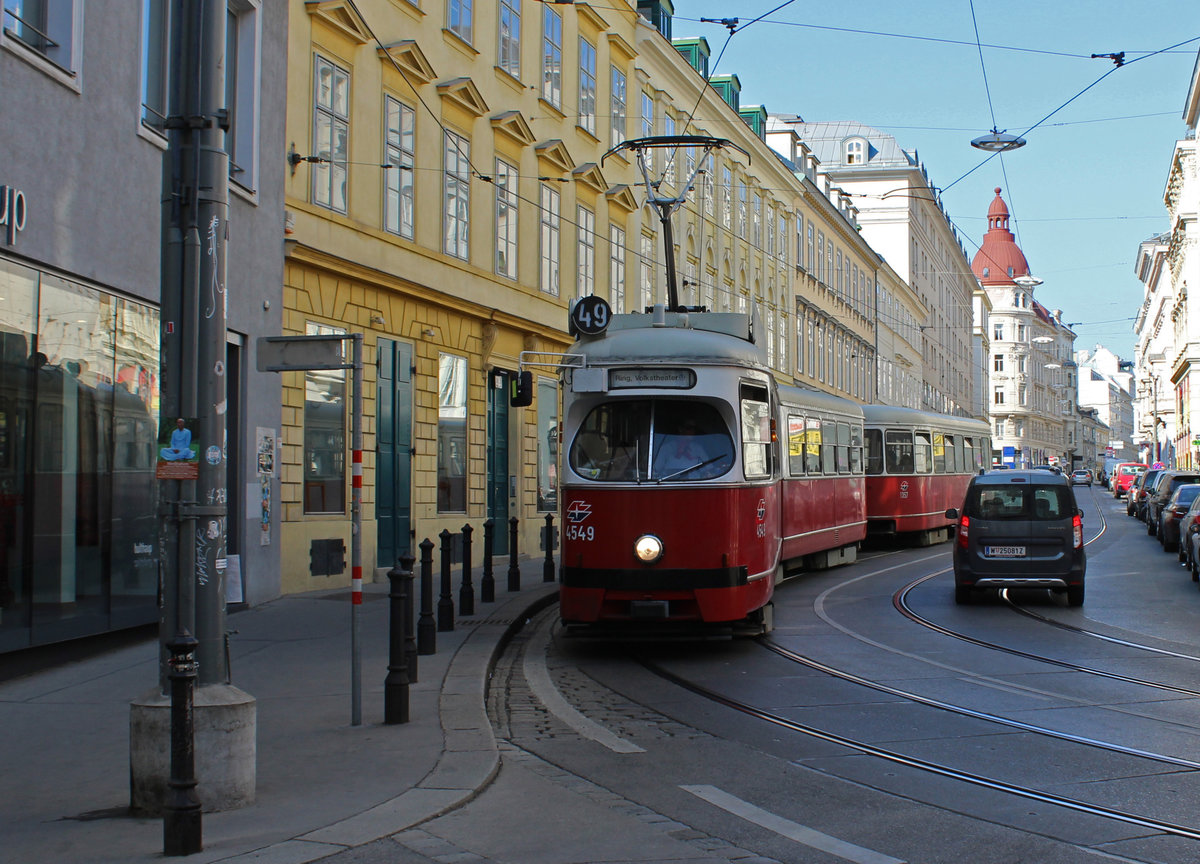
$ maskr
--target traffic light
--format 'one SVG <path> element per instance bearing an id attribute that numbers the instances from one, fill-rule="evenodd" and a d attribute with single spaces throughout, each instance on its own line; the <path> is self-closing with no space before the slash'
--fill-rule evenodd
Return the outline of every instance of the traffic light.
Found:
<path id="1" fill-rule="evenodd" d="M 525 407 L 531 405 L 533 400 L 533 386 L 532 373 L 527 370 L 510 375 L 510 406 L 515 407 Z"/>

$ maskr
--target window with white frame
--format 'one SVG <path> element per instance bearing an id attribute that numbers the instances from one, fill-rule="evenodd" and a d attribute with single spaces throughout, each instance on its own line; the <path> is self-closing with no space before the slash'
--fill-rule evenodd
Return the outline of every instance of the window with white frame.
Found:
<path id="1" fill-rule="evenodd" d="M 455 257 L 465 260 L 469 259 L 470 186 L 470 143 L 466 138 L 446 129 L 444 152 L 444 252 Z"/>
<path id="2" fill-rule="evenodd" d="M 993 372 L 1003 372 L 1005 367 L 1004 362 L 1004 354 L 995 354 L 993 357 Z"/>
<path id="3" fill-rule="evenodd" d="M 225 105 L 229 126 L 225 138 L 226 151 L 229 158 L 229 178 L 242 187 L 252 190 L 257 188 L 257 142 L 258 138 L 261 26 L 258 0 L 229 0 L 227 8 L 226 45 Z"/>
<path id="4" fill-rule="evenodd" d="M 496 220 L 495 272 L 499 275 L 511 279 L 517 279 L 519 213 L 518 182 L 518 168 L 497 157 L 494 176 Z"/>
<path id="5" fill-rule="evenodd" d="M 845 142 L 845 164 L 849 165 L 854 164 L 861 164 L 865 162 L 866 147 L 865 142 L 861 139 L 853 139 Z"/>
<path id="6" fill-rule="evenodd" d="M 611 66 L 610 97 L 610 147 L 617 147 L 625 140 L 626 132 L 627 98 L 627 79 L 625 74 L 615 66 Z"/>
<path id="7" fill-rule="evenodd" d="M 142 74 L 141 91 L 141 122 L 148 127 L 165 134 L 165 124 L 168 108 L 169 65 L 168 61 L 170 22 L 170 5 L 164 0 L 142 0 L 141 41 Z"/>
<path id="8" fill-rule="evenodd" d="M 1027 374 L 1027 356 L 1022 354 L 1017 356 L 1018 366 L 1017 371 L 1021 374 Z"/>
<path id="9" fill-rule="evenodd" d="M 596 128 L 596 93 L 597 56 L 595 46 L 585 38 L 579 36 L 579 64 L 578 125 L 595 136 Z"/>
<path id="10" fill-rule="evenodd" d="M 540 187 L 540 288 L 543 292 L 559 297 L 560 223 L 560 192 L 544 182 Z"/>
<path id="11" fill-rule="evenodd" d="M 996 387 L 993 394 L 993 404 L 998 405 L 1004 404 L 1004 392 L 1002 388 Z"/>
<path id="12" fill-rule="evenodd" d="M 810 220 L 807 229 L 807 250 L 805 258 L 807 271 L 811 273 L 814 267 L 819 265 L 819 257 L 814 254 L 814 226 Z"/>
<path id="13" fill-rule="evenodd" d="M 313 163 L 311 173 L 314 203 L 340 213 L 347 213 L 348 138 L 349 122 L 349 96 L 350 74 L 318 54 L 315 59 L 314 138 L 316 155 L 321 161 Z"/>
<path id="14" fill-rule="evenodd" d="M 640 239 L 640 249 L 638 299 L 638 304 L 635 311 L 641 311 L 650 306 L 653 299 L 654 249 L 654 238 L 651 234 L 643 233 Z"/>
<path id="15" fill-rule="evenodd" d="M 786 241 L 787 233 L 787 218 L 785 214 L 781 212 L 776 215 L 776 227 L 777 243 L 782 263 L 786 266 L 788 262 L 789 253 Z"/>
<path id="16" fill-rule="evenodd" d="M 737 235 L 744 239 L 747 235 L 747 188 L 745 183 L 739 181 L 737 191 Z"/>
<path id="17" fill-rule="evenodd" d="M 610 253 L 609 282 L 610 302 L 613 310 L 618 313 L 625 313 L 626 273 L 625 244 L 626 234 L 623 228 L 611 223 L 609 229 Z"/>
<path id="18" fill-rule="evenodd" d="M 826 280 L 826 272 L 824 251 L 825 243 L 825 236 L 822 230 L 817 232 L 816 259 L 816 263 L 817 279 L 818 283 L 824 284 Z M 810 237 L 810 243 L 812 238 Z"/>
<path id="19" fill-rule="evenodd" d="M 415 227 L 414 212 L 415 202 L 413 182 L 415 117 L 413 108 L 388 95 L 385 99 L 385 163 L 390 166 L 382 171 L 385 195 L 384 202 L 384 227 L 386 231 L 413 240 Z"/>
<path id="20" fill-rule="evenodd" d="M 83 19 L 83 0 L 3 0 L 2 27 L 4 40 L 12 40 L 29 49 L 66 73 L 74 73 L 81 57 L 76 56 Z"/>
<path id="21" fill-rule="evenodd" d="M 543 7 L 542 98 L 557 108 L 561 108 L 562 101 L 563 24 L 561 15 L 548 5 Z"/>
<path id="22" fill-rule="evenodd" d="M 713 154 L 709 153 L 705 158 L 702 190 L 704 201 L 704 211 L 705 215 L 711 218 L 714 214 L 715 179 L 714 175 L 715 167 L 715 162 Z"/>
<path id="23" fill-rule="evenodd" d="M 473 42 L 473 34 L 472 11 L 473 0 L 447 0 L 448 6 L 447 21 L 448 29 L 469 44 Z"/>
<path id="24" fill-rule="evenodd" d="M 722 224 L 727 229 L 731 229 L 732 217 L 732 173 L 731 168 L 727 166 L 723 166 L 722 173 Z"/>
<path id="25" fill-rule="evenodd" d="M 594 235 L 595 215 L 593 211 L 581 205 L 577 205 L 577 293 L 580 297 L 594 294 L 595 284 L 595 239 Z"/>
<path id="26" fill-rule="evenodd" d="M 1028 337 L 1028 326 L 1020 322 L 1017 326 L 1017 330 L 1016 341 L 1023 343 L 1027 341 Z"/>
<path id="27" fill-rule="evenodd" d="M 521 0 L 499 0 L 498 63 L 499 68 L 515 78 L 520 79 L 521 75 L 520 52 L 521 18 Z"/>
<path id="28" fill-rule="evenodd" d="M 677 171 L 678 164 L 677 153 L 677 148 L 673 147 L 664 151 L 666 160 L 663 170 L 663 178 L 669 185 L 678 186 Z M 676 128 L 675 118 L 669 112 L 664 112 L 663 127 L 665 136 L 674 136 Z"/>
<path id="29" fill-rule="evenodd" d="M 993 328 L 993 339 L 997 341 L 1004 341 L 1004 324 L 1001 322 L 995 322 Z"/>
<path id="30" fill-rule="evenodd" d="M 776 327 L 775 314 L 774 310 L 768 309 L 765 316 L 766 320 L 767 333 L 766 342 L 768 366 L 775 368 L 775 363 L 776 346 L 775 337 Z"/>

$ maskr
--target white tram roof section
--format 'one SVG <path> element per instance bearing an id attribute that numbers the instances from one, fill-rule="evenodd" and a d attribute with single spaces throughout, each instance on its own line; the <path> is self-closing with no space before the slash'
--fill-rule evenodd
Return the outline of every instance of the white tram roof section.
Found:
<path id="1" fill-rule="evenodd" d="M 653 314 L 614 314 L 605 332 L 595 336 L 581 336 L 572 353 L 583 355 L 587 366 L 608 366 L 621 364 L 732 365 L 769 372 L 764 349 L 754 342 L 754 324 L 750 316 L 742 313 L 676 312 L 657 312 Z"/>
<path id="2" fill-rule="evenodd" d="M 986 436 L 991 434 L 990 425 L 984 421 L 973 418 L 938 414 L 912 408 L 884 405 L 865 405 L 863 409 L 867 423 L 874 426 L 885 426 L 935 428 Z"/>

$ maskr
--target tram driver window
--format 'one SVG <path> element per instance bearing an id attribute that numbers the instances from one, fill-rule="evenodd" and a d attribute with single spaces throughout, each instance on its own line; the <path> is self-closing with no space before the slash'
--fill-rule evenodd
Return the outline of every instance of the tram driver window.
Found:
<path id="1" fill-rule="evenodd" d="M 769 477 L 773 469 L 771 458 L 771 415 L 766 388 L 743 383 L 741 395 L 741 427 L 743 447 L 743 468 L 747 479 Z"/>

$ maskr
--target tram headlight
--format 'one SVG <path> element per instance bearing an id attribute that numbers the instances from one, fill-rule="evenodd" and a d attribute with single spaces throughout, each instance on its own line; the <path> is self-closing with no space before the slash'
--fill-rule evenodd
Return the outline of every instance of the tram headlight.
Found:
<path id="1" fill-rule="evenodd" d="M 654 563 L 660 559 L 663 553 L 663 545 L 661 540 L 657 537 L 650 534 L 640 536 L 635 542 L 634 549 L 635 554 L 640 561 L 647 564 Z"/>

